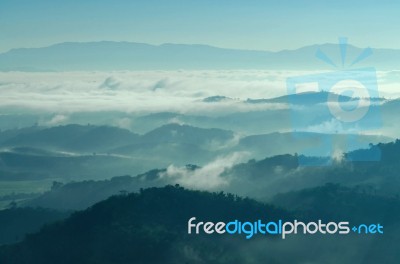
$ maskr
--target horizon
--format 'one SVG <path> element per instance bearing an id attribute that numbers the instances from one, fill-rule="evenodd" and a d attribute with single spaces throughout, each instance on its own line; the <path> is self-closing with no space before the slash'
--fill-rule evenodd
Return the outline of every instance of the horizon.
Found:
<path id="1" fill-rule="evenodd" d="M 176 0 L 167 2 L 159 1 L 132 1 L 128 2 L 108 0 L 77 2 L 39 0 L 34 2 L 25 0 L 15 1 L 4 0 L 0 4 L 0 28 L 2 35 L 0 46 L 0 53 L 15 48 L 26 47 L 26 42 L 32 47 L 41 47 L 68 41 L 77 42 L 88 42 L 105 40 L 134 42 L 139 41 L 156 45 L 163 43 L 180 43 L 184 44 L 205 43 L 212 46 L 233 49 L 260 50 L 276 51 L 281 50 L 291 50 L 316 43 L 334 43 L 339 36 L 347 36 L 355 46 L 396 49 L 400 46 L 400 39 L 394 34 L 400 21 L 396 11 L 400 8 L 400 3 L 389 1 L 381 1 L 378 6 L 372 1 L 341 1 L 315 3 L 310 0 L 294 3 L 288 0 L 278 2 L 270 1 L 254 1 L 251 6 L 239 1 L 221 1 L 181 2 Z"/>
<path id="2" fill-rule="evenodd" d="M 4 54 L 14 50 L 27 49 L 42 49 L 64 44 L 74 44 L 109 43 L 117 43 L 140 44 L 147 45 L 155 47 L 160 47 L 166 45 L 174 45 L 197 46 L 210 47 L 219 49 L 230 50 L 253 51 L 264 52 L 277 53 L 287 51 L 294 51 L 299 50 L 305 48 L 317 46 L 324 46 L 331 45 L 338 46 L 339 43 L 330 42 L 309 44 L 304 46 L 300 46 L 295 48 L 276 50 L 270 50 L 248 49 L 232 48 L 219 46 L 215 46 L 210 44 L 204 43 L 180 43 L 168 42 L 157 44 L 148 43 L 139 41 L 125 41 L 123 40 L 119 41 L 109 40 L 87 41 L 67 41 L 69 40 L 61 42 L 53 43 L 43 46 L 29 47 L 24 47 L 12 48 L 8 50 L 4 51 L 0 51 L 0 54 Z M 400 50 L 400 48 L 396 49 L 397 48 L 378 48 L 367 46 L 363 47 L 355 45 L 348 43 L 346 47 L 350 47 L 360 49 L 370 48 L 374 49 L 385 50 Z"/>
<path id="3" fill-rule="evenodd" d="M 400 110 L 400 39 L 398 32 L 400 3 L 393 0 L 340 0 L 334 1 L 296 0 L 168 0 L 92 0 L 78 1 L 56 0 L 0 0 L 0 263 L 15 264 L 37 263 L 48 264 L 85 263 L 89 264 L 254 263 L 321 263 L 334 264 L 375 263 L 400 264 L 400 177 L 400 126 L 398 114 Z"/>

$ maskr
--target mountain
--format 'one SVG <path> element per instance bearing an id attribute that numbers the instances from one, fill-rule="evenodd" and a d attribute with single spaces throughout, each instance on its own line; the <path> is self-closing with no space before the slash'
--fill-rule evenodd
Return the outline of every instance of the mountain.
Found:
<path id="1" fill-rule="evenodd" d="M 106 152 L 121 148 L 125 149 L 131 146 L 135 147 L 141 144 L 179 143 L 202 146 L 205 150 L 212 145 L 223 144 L 230 140 L 234 137 L 234 133 L 230 131 L 219 129 L 204 129 L 186 125 L 172 124 L 163 125 L 141 136 L 126 129 L 108 126 L 102 126 L 70 124 L 48 128 L 44 127 L 35 127 L 28 129 L 15 130 L 0 132 L 0 145 L 8 148 L 25 147 L 46 149 L 55 151 L 88 152 Z"/>
<path id="2" fill-rule="evenodd" d="M 187 125 L 173 124 L 166 124 L 147 133 L 141 136 L 137 143 L 129 144 L 109 151 L 112 153 L 127 155 L 134 157 L 141 156 L 145 156 L 150 157 L 154 160 L 162 160 L 164 164 L 179 164 L 183 165 L 191 163 L 203 164 L 210 161 L 220 154 L 222 154 L 225 148 L 227 152 L 234 139 L 234 132 L 225 130 L 212 128 L 200 128 Z"/>
<path id="3" fill-rule="evenodd" d="M 197 264 L 206 263 L 224 264 L 239 263 L 340 263 L 344 264 L 357 263 L 381 263 L 396 264 L 400 258 L 398 247 L 400 231 L 398 227 L 400 203 L 399 199 L 381 197 L 356 188 L 349 188 L 333 184 L 328 184 L 321 187 L 283 194 L 276 196 L 274 202 L 291 209 L 287 210 L 278 207 L 228 193 L 187 190 L 177 185 L 158 188 L 143 189 L 136 193 L 117 195 L 96 204 L 85 210 L 74 213 L 64 220 L 44 226 L 39 232 L 27 235 L 24 240 L 16 244 L 0 246 L 0 262 L 10 264 L 38 263 L 42 264 L 53 263 L 119 264 L 126 263 L 158 264 L 189 263 Z M 227 222 L 236 220 L 253 222 L 260 220 L 264 222 L 276 220 L 314 222 L 349 221 L 351 226 L 355 225 L 377 223 L 383 225 L 384 234 L 365 234 L 361 235 L 351 232 L 347 235 L 292 234 L 283 241 L 279 236 L 257 234 L 247 240 L 244 233 L 235 235 L 199 234 L 188 234 L 188 220 L 195 216 L 197 221 Z"/>
<path id="4" fill-rule="evenodd" d="M 265 219 L 267 212 L 269 220 L 288 219 L 292 218 L 289 213 L 270 205 L 260 203 L 250 199 L 238 197 L 231 194 L 202 192 L 186 190 L 178 186 L 169 186 L 162 188 L 151 188 L 127 195 L 114 196 L 83 211 L 75 213 L 64 221 L 44 227 L 39 233 L 28 235 L 23 242 L 9 246 L 0 247 L 0 262 L 9 264 L 26 263 L 84 263 L 88 264 L 95 263 L 205 263 L 230 263 L 240 255 L 230 256 L 235 243 L 246 243 L 246 239 L 232 236 L 231 240 L 223 239 L 216 236 L 195 235 L 191 236 L 187 234 L 187 220 L 194 216 L 207 221 L 229 221 L 233 219 L 250 220 Z"/>
<path id="5" fill-rule="evenodd" d="M 61 179 L 66 180 L 104 179 L 117 175 L 136 175 L 155 168 L 165 168 L 172 164 L 183 166 L 187 164 L 194 164 L 204 165 L 229 150 L 230 145 L 234 138 L 234 132 L 220 129 L 204 129 L 186 125 L 170 124 L 159 127 L 143 135 L 138 135 L 127 130 L 109 126 L 77 125 L 72 124 L 47 128 L 43 127 L 35 127 L 31 129 L 12 130 L 0 132 L 0 180 L 33 180 L 52 179 L 57 180 Z"/>
<path id="6" fill-rule="evenodd" d="M 286 154 L 295 154 L 295 153 L 319 156 L 326 155 L 330 155 L 329 149 L 320 149 L 316 148 L 313 150 L 313 146 L 317 146 L 323 142 L 330 142 L 331 146 L 330 151 L 337 150 L 335 151 L 347 152 L 359 149 L 368 148 L 369 144 L 387 143 L 393 140 L 392 138 L 376 135 L 357 135 L 357 141 L 349 141 L 349 135 L 337 133 L 338 134 L 329 134 L 306 132 L 293 132 L 279 133 L 275 133 L 247 136 L 240 138 L 238 144 L 233 147 L 232 150 L 237 151 L 250 151 L 254 159 L 263 159 L 267 157 Z"/>
<path id="7" fill-rule="evenodd" d="M 329 97 L 336 94 L 328 92 L 322 91 L 320 92 L 306 92 L 289 95 L 286 95 L 274 98 L 268 99 L 249 99 L 245 102 L 250 103 L 281 103 L 299 105 L 309 105 L 320 104 L 330 102 Z M 338 98 L 340 102 L 344 101 L 348 102 L 357 100 L 357 98 L 353 98 L 348 96 L 338 95 Z"/>
<path id="8" fill-rule="evenodd" d="M 18 203 L 19 206 L 39 207 L 55 209 L 64 211 L 73 210 L 82 210 L 87 208 L 98 202 L 106 199 L 114 195 L 129 192 L 137 192 L 141 188 L 160 186 L 164 186 L 170 182 L 159 179 L 159 173 L 165 172 L 165 170 L 152 170 L 150 171 L 135 177 L 128 176 L 130 175 L 113 177 L 108 180 L 92 180 L 72 182 L 64 184 L 60 182 L 55 182 L 52 189 L 38 196 L 24 202 Z"/>
<path id="9" fill-rule="evenodd" d="M 364 186 L 358 185 L 354 187 L 346 187 L 339 184 L 328 183 L 318 187 L 302 189 L 302 190 L 279 194 L 273 197 L 270 202 L 287 210 L 305 215 L 312 219 L 313 218 L 329 219 L 337 221 L 346 218 L 353 221 L 360 222 L 365 222 L 370 221 L 379 222 L 386 225 L 396 224 L 400 219 L 400 199 L 397 197 L 387 197 L 375 194 L 375 190 L 369 186 Z M 358 212 L 353 212 L 356 207 Z"/>
<path id="10" fill-rule="evenodd" d="M 217 96 L 212 96 L 204 98 L 202 101 L 203 102 L 209 103 L 224 102 L 228 102 L 236 100 L 234 99 L 229 97 L 216 95 Z"/>
<path id="11" fill-rule="evenodd" d="M 335 183 L 349 187 L 358 185 L 364 188 L 372 188 L 375 194 L 388 197 L 395 197 L 399 196 L 400 181 L 397 172 L 400 168 L 398 161 L 398 156 L 400 152 L 400 139 L 396 141 L 384 144 L 381 143 L 373 145 L 366 149 L 351 151 L 342 155 L 348 159 L 339 158 L 331 160 L 330 166 L 304 166 L 304 163 L 311 164 L 323 164 L 330 160 L 325 157 L 308 157 L 300 155 L 280 155 L 259 160 L 250 160 L 246 163 L 238 164 L 222 174 L 225 179 L 229 179 L 229 185 L 225 190 L 242 195 L 251 195 L 251 197 L 264 200 L 268 200 L 278 193 L 283 193 L 307 188 L 311 188 L 329 183 Z M 364 161 L 359 157 L 374 159 Z"/>
<path id="12" fill-rule="evenodd" d="M 71 125 L 60 126 L 48 128 L 42 128 L 38 127 L 33 130 L 23 131 L 12 137 L 10 137 L 2 143 L 3 146 L 10 147 L 26 146 L 46 149 L 67 151 L 88 152 L 104 151 L 134 142 L 138 139 L 139 136 L 125 129 L 107 126 L 98 126 L 88 125 L 86 126 L 70 124 Z M 7 130 L 3 133 L 7 134 Z"/>
<path id="13" fill-rule="evenodd" d="M 204 145 L 206 146 L 215 143 L 215 144 L 220 143 L 222 144 L 230 140 L 234 137 L 234 133 L 231 131 L 213 128 L 214 129 L 209 129 L 199 128 L 187 125 L 173 124 L 167 124 L 151 131 L 147 133 L 142 137 L 142 141 L 147 142 L 177 142 L 177 141 L 191 144 Z"/>
<path id="14" fill-rule="evenodd" d="M 22 208 L 13 208 L 2 210 L 0 210 L 0 245 L 5 244 L 9 244 L 18 242 L 24 239 L 26 234 L 31 233 L 38 232 L 43 225 L 46 224 L 61 220 L 69 216 L 70 213 L 53 210 L 41 208 L 33 208 L 26 207 Z"/>
<path id="15" fill-rule="evenodd" d="M 227 49 L 203 45 L 167 44 L 163 44 L 158 46 L 140 43 L 103 41 L 82 43 L 74 42 L 67 42 L 41 48 L 31 48 L 13 49 L 0 55 L 0 70 L 6 71 L 10 70 L 31 71 L 61 71 L 84 70 L 159 70 L 200 69 L 294 69 L 298 70 L 321 69 L 332 69 L 332 65 L 319 61 L 315 56 L 317 50 L 323 51 L 334 60 L 340 61 L 340 50 L 339 45 L 333 44 L 314 45 L 292 50 L 284 50 L 277 52 Z M 368 59 L 366 65 L 361 62 L 359 66 L 371 65 L 380 69 L 392 69 L 396 67 L 400 57 L 400 51 L 387 49 L 374 49 L 374 56 Z M 363 49 L 352 46 L 347 46 L 347 63 L 349 64 L 353 61 L 362 53 Z"/>
<path id="16" fill-rule="evenodd" d="M 146 157 L 134 159 L 114 155 L 100 154 L 74 155 L 60 155 L 52 153 L 49 155 L 40 155 L 16 151 L 0 152 L 0 179 L 8 181 L 55 179 L 74 180 L 95 179 L 101 179 L 108 178 L 112 175 L 123 175 L 129 173 L 137 174 L 152 168 L 154 163 L 146 160 Z"/>
<path id="17" fill-rule="evenodd" d="M 211 163 L 220 157 L 228 156 L 235 152 L 248 152 L 249 158 L 260 159 L 277 155 L 298 153 L 317 156 L 330 155 L 325 149 L 310 150 L 314 145 L 327 141 L 331 142 L 332 148 L 337 151 L 344 152 L 368 147 L 369 143 L 389 142 L 392 138 L 370 135 L 359 135 L 356 141 L 349 142 L 347 134 L 328 134 L 305 132 L 275 133 L 246 136 L 227 130 L 215 128 L 203 128 L 172 123 L 160 126 L 142 135 L 135 134 L 129 130 L 106 126 L 82 125 L 67 125 L 52 127 L 35 127 L 18 130 L 13 130 L 0 132 L 0 180 L 32 180 L 39 179 L 68 180 L 103 179 L 118 175 L 136 175 L 157 168 L 165 168 L 173 164 L 177 166 L 184 166 L 188 164 L 196 164 L 202 166 Z M 250 122 L 251 115 L 261 120 L 268 114 L 255 112 L 241 117 L 249 117 L 243 123 Z M 271 126 L 272 123 L 259 121 L 259 126 Z M 160 122 L 156 117 L 155 122 Z M 229 116 L 225 122 L 229 121 Z"/>
<path id="18" fill-rule="evenodd" d="M 247 162 L 237 164 L 230 168 L 224 169 L 216 177 L 223 179 L 226 184 L 219 186 L 222 190 L 267 201 L 278 193 L 282 193 L 320 186 L 330 183 L 336 183 L 346 187 L 359 186 L 359 189 L 364 189 L 379 195 L 387 197 L 394 197 L 399 195 L 400 181 L 396 175 L 396 171 L 400 169 L 396 158 L 400 152 L 400 141 L 374 145 L 369 149 L 360 150 L 349 152 L 344 156 L 359 155 L 358 152 L 367 152 L 379 148 L 382 158 L 379 162 L 375 161 L 366 162 L 348 161 L 333 161 L 331 166 L 301 166 L 298 159 L 313 161 L 327 161 L 326 157 L 309 157 L 285 154 L 256 160 L 252 159 Z M 72 210 L 83 209 L 112 195 L 127 192 L 137 191 L 141 188 L 158 187 L 182 182 L 179 176 L 165 177 L 166 169 L 153 169 L 136 176 L 120 176 L 105 180 L 96 180 L 78 181 L 61 184 L 44 193 L 18 203 L 19 206 L 43 207 L 61 210 Z M 179 168 L 180 173 L 187 175 L 187 181 L 191 177 L 195 177 L 195 173 L 202 170 L 201 166 L 187 165 Z"/>

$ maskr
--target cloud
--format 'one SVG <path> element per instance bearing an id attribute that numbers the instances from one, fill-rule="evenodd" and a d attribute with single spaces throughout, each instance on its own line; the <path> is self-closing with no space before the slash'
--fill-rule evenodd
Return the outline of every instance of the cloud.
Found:
<path id="1" fill-rule="evenodd" d="M 54 116 L 49 120 L 44 122 L 40 125 L 52 126 L 62 124 L 66 122 L 69 118 L 68 116 L 60 114 L 58 114 Z"/>
<path id="2" fill-rule="evenodd" d="M 340 133 L 344 132 L 344 130 L 341 122 L 335 118 L 333 118 L 329 120 L 316 125 L 309 126 L 305 131 L 310 132 L 318 133 L 331 134 Z"/>
<path id="3" fill-rule="evenodd" d="M 234 133 L 232 138 L 228 140 L 224 141 L 216 140 L 214 139 L 209 142 L 205 147 L 207 149 L 215 151 L 232 148 L 233 147 L 237 145 L 242 137 L 244 136 L 239 133 Z"/>
<path id="4" fill-rule="evenodd" d="M 121 118 L 117 119 L 114 121 L 114 125 L 120 128 L 127 129 L 131 129 L 132 125 L 132 120 L 129 118 L 128 118 L 124 117 L 126 118 Z"/>
<path id="5" fill-rule="evenodd" d="M 182 185 L 186 187 L 193 187 L 197 189 L 207 189 L 209 190 L 228 185 L 229 183 L 229 178 L 222 175 L 224 171 L 230 168 L 236 164 L 242 162 L 250 155 L 246 152 L 235 152 L 227 156 L 220 157 L 204 166 L 198 169 L 194 170 L 189 170 L 185 167 L 177 167 L 174 165 L 170 165 L 165 173 L 161 177 L 169 178 Z"/>
<path id="6" fill-rule="evenodd" d="M 170 124 L 177 124 L 183 126 L 181 125 L 185 125 L 185 122 L 181 121 L 178 117 L 174 117 L 168 120 L 169 125 Z"/>
<path id="7" fill-rule="evenodd" d="M 249 98 L 270 98 L 287 94 L 286 87 L 286 77 L 310 74 L 310 72 L 286 71 L 263 71 L 259 70 L 235 71 L 128 71 L 106 72 L 43 72 L 39 73 L 15 72 L 0 72 L 2 83 L 0 90 L 1 95 L 0 102 L 3 107 L 16 107 L 54 112 L 54 111 L 68 113 L 86 111 L 156 112 L 168 111 L 173 112 L 215 116 L 228 114 L 234 112 L 256 111 L 267 109 L 282 109 L 288 107 L 284 104 L 248 104 L 241 102 Z M 217 95 L 238 98 L 238 100 L 209 103 L 202 102 L 203 98 Z M 382 84 L 382 86 L 388 85 L 390 91 L 391 84 Z"/>
<path id="8" fill-rule="evenodd" d="M 18 72 L 0 73 L 6 84 L 0 87 L 3 96 L 0 99 L 3 106 L 14 106 L 54 112 L 54 110 L 68 112 L 93 111 L 157 112 L 166 111 L 211 115 L 225 114 L 240 111 L 252 111 L 270 108 L 274 109 L 284 107 L 278 104 L 247 104 L 237 101 L 208 104 L 200 101 L 205 97 L 217 95 L 225 95 L 245 100 L 249 97 L 258 98 L 264 98 L 280 92 L 270 88 L 272 84 L 268 76 L 274 73 L 222 71 L 172 71 L 132 72 L 126 71 L 124 72 L 75 72 L 53 73 L 22 73 Z"/>

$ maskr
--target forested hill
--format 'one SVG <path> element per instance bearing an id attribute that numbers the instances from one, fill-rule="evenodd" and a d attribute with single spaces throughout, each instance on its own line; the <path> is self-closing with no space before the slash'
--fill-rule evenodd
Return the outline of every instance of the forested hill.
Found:
<path id="1" fill-rule="evenodd" d="M 230 221 L 236 219 L 248 220 L 290 218 L 286 211 L 245 198 L 241 198 L 230 194 L 194 191 L 186 190 L 178 186 L 167 186 L 163 188 L 152 188 L 143 190 L 136 194 L 114 196 L 83 211 L 74 214 L 64 221 L 46 226 L 39 233 L 27 236 L 23 242 L 9 246 L 3 246 L 0 250 L 0 263 L 39 263 L 44 264 L 99 263 L 191 263 L 197 258 L 202 259 L 203 263 L 218 263 L 228 263 L 231 255 L 229 251 L 234 250 L 232 242 L 247 240 L 243 237 L 238 237 L 231 240 L 223 236 L 196 236 L 187 234 L 187 221 L 194 216 L 203 221 Z"/>

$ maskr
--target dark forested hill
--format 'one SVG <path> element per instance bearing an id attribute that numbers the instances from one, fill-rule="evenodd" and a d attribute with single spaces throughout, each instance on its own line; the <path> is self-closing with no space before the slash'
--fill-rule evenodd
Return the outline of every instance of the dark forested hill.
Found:
<path id="1" fill-rule="evenodd" d="M 48 209 L 40 208 L 32 208 L 26 207 L 24 208 L 13 208 L 2 210 L 0 212 L 0 244 L 14 243 L 22 240 L 27 233 L 31 233 L 39 231 L 41 227 L 45 224 L 66 218 L 70 213 Z"/>
<path id="2" fill-rule="evenodd" d="M 248 199 L 244 199 L 230 194 L 193 191 L 186 190 L 178 186 L 169 186 L 162 188 L 152 188 L 143 190 L 137 194 L 114 196 L 83 211 L 74 214 L 64 221 L 44 227 L 39 233 L 28 236 L 23 242 L 9 246 L 0 247 L 0 263 L 44 263 L 87 263 L 197 263 L 230 263 L 241 256 L 232 253 L 235 247 L 235 241 L 244 241 L 245 237 L 236 237 L 229 240 L 216 236 L 191 236 L 187 234 L 187 220 L 194 216 L 205 221 L 230 221 L 236 219 L 255 221 L 267 217 L 272 220 L 283 218 L 290 219 L 289 214 L 283 210 Z"/>
<path id="3" fill-rule="evenodd" d="M 348 188 L 333 184 L 329 184 L 321 187 L 277 196 L 274 202 L 295 211 L 293 212 L 230 194 L 186 190 L 178 186 L 143 189 L 138 193 L 124 194 L 111 197 L 83 211 L 77 212 L 65 220 L 45 226 L 39 233 L 28 235 L 22 242 L 12 245 L 0 246 L 0 263 L 14 264 L 81 263 L 90 264 L 153 263 L 230 263 L 238 264 L 257 263 L 340 263 L 344 264 L 357 263 L 367 264 L 378 263 L 396 264 L 399 258 L 398 243 L 399 231 L 397 224 L 399 217 L 398 211 L 400 206 L 399 198 L 390 198 L 380 197 L 356 188 Z M 349 221 L 355 224 L 373 224 L 379 223 L 384 225 L 384 234 L 374 235 L 358 235 L 351 233 L 345 236 L 335 235 L 305 235 L 291 236 L 284 240 L 277 236 L 256 236 L 248 240 L 242 235 L 188 235 L 187 230 L 187 221 L 194 216 L 200 221 L 230 221 L 237 219 L 241 221 L 270 220 L 289 220 L 316 221 L 321 218 L 325 221 Z"/>

